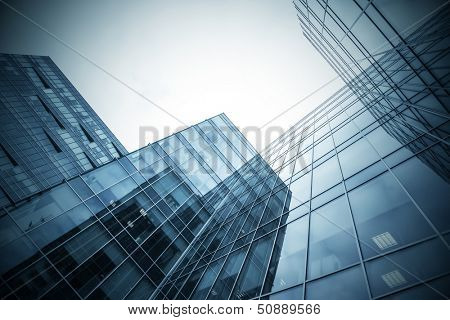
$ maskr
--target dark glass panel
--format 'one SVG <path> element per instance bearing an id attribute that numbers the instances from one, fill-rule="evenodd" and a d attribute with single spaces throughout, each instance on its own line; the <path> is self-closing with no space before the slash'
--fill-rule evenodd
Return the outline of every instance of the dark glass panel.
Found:
<path id="1" fill-rule="evenodd" d="M 317 209 L 311 213 L 309 251 L 308 256 L 308 279 L 312 279 L 348 266 L 358 261 L 359 257 L 357 250 L 356 238 L 353 231 L 351 218 L 346 198 L 343 196 Z"/>
<path id="2" fill-rule="evenodd" d="M 306 287 L 306 299 L 311 300 L 326 300 L 330 299 L 339 300 L 352 300 L 367 299 L 369 298 L 366 285 L 361 267 L 357 266 L 328 276 L 308 283 Z"/>

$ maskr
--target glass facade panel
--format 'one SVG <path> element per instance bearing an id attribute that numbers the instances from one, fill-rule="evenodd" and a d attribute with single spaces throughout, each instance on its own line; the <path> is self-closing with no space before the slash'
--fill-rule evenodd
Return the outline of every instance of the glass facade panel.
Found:
<path id="1" fill-rule="evenodd" d="M 340 300 L 340 299 L 344 300 L 368 299 L 368 294 L 364 279 L 363 273 L 361 267 L 357 266 L 328 276 L 308 283 L 306 287 L 306 299 L 311 300 L 325 300 L 329 299 Z"/>
<path id="2" fill-rule="evenodd" d="M 343 179 L 342 178 L 338 162 L 335 156 L 320 165 L 314 168 L 313 173 L 313 182 L 312 193 L 313 197 L 319 194 L 333 186 Z"/>
<path id="3" fill-rule="evenodd" d="M 349 197 L 364 258 L 369 258 L 376 255 L 427 237 L 433 234 L 432 229 L 389 172 L 386 172 L 349 193 Z M 378 200 L 383 198 L 383 202 Z"/>
<path id="4" fill-rule="evenodd" d="M 260 293 L 263 283 L 267 264 L 270 257 L 270 250 L 273 244 L 275 237 L 275 233 L 271 233 L 271 234 L 260 239 L 253 244 L 248 254 L 245 262 L 230 299 L 247 299 L 255 297 Z"/>
<path id="5" fill-rule="evenodd" d="M 233 288 L 234 283 L 239 274 L 240 269 L 245 258 L 246 253 L 248 246 L 234 252 L 228 256 L 227 260 L 212 288 L 208 299 L 221 300 L 228 299 L 230 295 Z"/>
<path id="6" fill-rule="evenodd" d="M 92 298 L 99 299 L 432 299 L 448 298 L 450 224 L 448 155 L 449 83 L 448 48 L 450 5 L 446 4 L 433 11 L 433 6 L 412 2 L 396 4 L 389 10 L 383 1 L 360 2 L 356 1 L 336 2 L 296 0 L 295 4 L 304 34 L 338 73 L 345 85 L 259 153 L 250 144 L 225 115 L 221 114 L 128 154 L 54 64 L 47 57 L 0 55 L 0 283 L 0 299 Z M 428 15 L 406 32 L 398 29 L 405 23 L 405 12 Z"/>
<path id="7" fill-rule="evenodd" d="M 305 261 L 307 245 L 308 231 L 308 217 L 303 217 L 289 224 L 285 227 L 279 230 L 276 242 L 274 247 L 270 264 L 264 287 L 263 293 L 281 290 L 303 282 L 305 277 Z"/>
<path id="8" fill-rule="evenodd" d="M 450 265 L 450 258 L 447 247 L 442 243 L 440 239 L 434 239 L 371 261 L 366 263 L 366 267 L 372 293 L 374 297 L 381 296 L 393 291 L 409 286 L 413 284 L 422 282 L 447 272 Z M 442 297 L 447 297 L 436 287 L 434 291 Z"/>
<path id="9" fill-rule="evenodd" d="M 376 153 L 373 149 L 365 139 L 360 139 L 349 146 L 338 154 L 344 178 L 345 179 L 349 177 L 368 166 L 379 159 Z"/>
<path id="10" fill-rule="evenodd" d="M 346 199 L 343 196 L 318 209 L 311 213 L 308 260 L 308 279 L 315 278 L 325 274 L 330 273 L 348 266 L 359 260 L 356 242 L 356 237 L 353 231 L 351 218 Z"/>
<path id="11" fill-rule="evenodd" d="M 268 296 L 268 300 L 299 300 L 303 299 L 303 286 L 301 285 L 296 287 L 272 294 Z M 264 299 L 266 298 L 261 298 Z"/>
<path id="12" fill-rule="evenodd" d="M 113 160 L 127 152 L 119 141 L 49 57 L 11 54 L 0 54 L 0 126 L 1 130 L 0 135 L 0 203 L 6 205 L 14 205 L 30 197 L 57 185 L 64 181 Z M 73 185 L 77 192 L 77 181 Z M 87 195 L 78 193 L 82 197 Z"/>
<path id="13" fill-rule="evenodd" d="M 398 166 L 393 169 L 393 172 L 405 187 L 407 191 L 414 199 L 436 228 L 441 232 L 450 230 L 450 219 L 448 216 L 448 201 L 450 194 L 449 175 L 441 175 L 437 172 L 448 170 L 443 167 L 438 171 L 434 171 L 421 160 L 421 156 L 428 157 L 433 157 L 432 150 L 426 151 L 417 157 L 414 157 Z"/>

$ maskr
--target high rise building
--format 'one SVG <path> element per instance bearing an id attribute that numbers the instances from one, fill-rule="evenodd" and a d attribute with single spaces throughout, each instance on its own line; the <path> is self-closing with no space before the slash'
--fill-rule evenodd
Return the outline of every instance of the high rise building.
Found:
<path id="1" fill-rule="evenodd" d="M 0 205 L 14 204 L 32 195 L 47 189 L 67 179 L 108 162 L 126 153 L 125 149 L 117 139 L 49 57 L 0 54 Z"/>
<path id="2" fill-rule="evenodd" d="M 260 192 L 250 209 L 235 199 L 236 214 L 208 225 L 170 276 L 163 283 L 154 297 L 173 299 L 440 299 L 450 297 L 450 209 L 448 125 L 449 115 L 449 1 L 414 2 L 406 1 L 331 1 L 301 0 L 295 2 L 304 35 L 344 80 L 345 86 L 268 147 L 262 155 L 284 184 L 272 186 L 268 195 Z M 279 191 L 288 186 L 287 192 Z"/>
<path id="3" fill-rule="evenodd" d="M 17 205 L 4 207 L 0 215 L 0 250 L 1 298 L 35 299 L 40 298 L 147 299 L 170 271 L 186 249 L 200 233 L 233 184 L 245 181 L 237 172 L 244 172 L 255 160 L 269 168 L 237 129 L 231 124 L 226 116 L 220 115 L 162 140 L 63 182 Z"/>
<path id="4" fill-rule="evenodd" d="M 225 115 L 220 115 L 65 181 L 16 205 L 5 205 L 0 212 L 0 294 L 1 298 L 180 299 L 447 299 L 450 295 L 450 191 L 448 105 L 449 6 L 422 2 L 421 17 L 411 15 L 402 19 L 402 8 L 384 1 L 295 1 L 304 33 L 347 84 L 258 154 Z"/>
<path id="5" fill-rule="evenodd" d="M 161 299 L 439 299 L 450 297 L 450 254 L 448 245 L 450 240 L 448 146 L 444 141 L 433 139 L 410 127 L 410 117 L 403 118 L 402 113 L 388 112 L 379 104 L 372 105 L 383 115 L 377 118 L 349 88 L 343 88 L 268 148 L 262 155 L 272 169 L 261 172 L 260 184 L 251 182 L 249 187 L 233 194 L 233 199 L 224 199 L 222 210 L 230 214 L 220 214 L 216 221 L 209 223 L 153 297 Z M 385 128 L 394 128 L 406 138 L 400 140 Z"/>

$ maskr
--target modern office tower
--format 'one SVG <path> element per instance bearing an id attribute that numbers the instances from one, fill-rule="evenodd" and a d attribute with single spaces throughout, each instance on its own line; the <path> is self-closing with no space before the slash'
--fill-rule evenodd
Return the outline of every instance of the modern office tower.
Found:
<path id="1" fill-rule="evenodd" d="M 448 146 L 446 141 L 429 136 L 411 126 L 411 122 L 421 123 L 420 119 L 387 110 L 381 104 L 374 104 L 371 108 L 377 108 L 381 116 L 375 117 L 369 109 L 347 86 L 339 91 L 270 146 L 263 154 L 272 169 L 263 162 L 253 170 L 261 175 L 246 184 L 239 184 L 237 189 L 223 201 L 218 218 L 207 224 L 170 276 L 166 278 L 153 297 L 161 299 L 433 299 L 447 298 L 450 294 L 450 254 L 448 245 L 450 240 Z M 400 141 L 385 128 L 394 128 L 405 137 Z"/>
<path id="2" fill-rule="evenodd" d="M 254 190 L 256 194 L 252 205 L 238 200 L 224 202 L 230 214 L 207 226 L 170 276 L 166 278 L 153 297 L 171 299 L 442 299 L 450 297 L 450 244 L 449 131 L 449 3 L 396 1 L 302 1 L 295 1 L 304 34 L 346 82 L 345 86 L 266 149 L 263 156 L 284 183 L 269 184 L 269 192 Z M 233 195 L 238 199 L 245 198 L 247 190 Z"/>
<path id="3" fill-rule="evenodd" d="M 262 159 L 224 115 L 220 115 L 190 128 L 63 182 L 15 206 L 3 207 L 0 217 L 0 297 L 10 299 L 64 298 L 69 299 L 85 298 L 92 299 L 148 299 L 191 243 L 198 236 L 236 180 L 240 183 L 245 181 L 236 172 L 245 170 L 251 158 Z"/>
<path id="4" fill-rule="evenodd" d="M 448 87 L 449 24 L 448 5 L 419 11 L 427 16 L 405 32 L 400 8 L 385 9 L 391 2 L 352 2 L 296 1 L 304 33 L 345 80 L 346 85 L 271 144 L 259 155 L 225 116 L 221 115 L 63 182 L 14 206 L 3 207 L 0 216 L 0 294 L 1 298 L 186 299 L 447 299 L 450 295 L 450 195 Z M 362 58 L 347 48 L 350 39 L 363 49 L 362 42 L 378 35 L 385 33 L 392 44 L 380 52 L 372 50 Z M 352 10 L 339 7 L 340 2 L 344 8 L 354 4 L 361 10 L 355 17 Z M 370 21 L 373 31 L 359 25 Z M 342 35 L 331 26 L 347 28 Z M 352 22 L 338 22 L 353 16 Z"/>
<path id="5" fill-rule="evenodd" d="M 304 35 L 344 80 L 346 84 L 369 108 L 376 118 L 382 115 L 377 108 L 371 108 L 370 104 L 381 104 L 387 109 L 397 110 L 408 108 L 403 114 L 419 118 L 420 123 L 415 124 L 411 120 L 411 125 L 420 131 L 431 134 L 437 139 L 445 139 L 447 134 L 434 130 L 448 120 L 450 111 L 449 90 L 450 3 L 446 1 L 376 1 L 354 0 L 343 1 L 301 0 L 295 2 Z M 402 129 L 398 131 L 394 126 L 385 128 L 398 140 L 404 140 Z M 420 124 L 425 123 L 425 128 Z"/>
<path id="6" fill-rule="evenodd" d="M 125 149 L 117 139 L 49 57 L 0 54 L 0 206 L 17 203 L 31 195 L 35 194 L 81 173 L 108 162 L 126 153 Z"/>
<path id="7" fill-rule="evenodd" d="M 450 5 L 449 1 L 389 1 L 377 0 L 373 1 L 359 0 L 331 1 L 319 0 L 296 0 L 294 3 L 298 11 L 298 15 L 304 35 L 356 94 L 363 96 L 367 94 L 378 98 L 387 97 L 393 101 L 406 102 L 420 111 L 421 105 L 436 112 L 448 112 L 448 60 Z"/>

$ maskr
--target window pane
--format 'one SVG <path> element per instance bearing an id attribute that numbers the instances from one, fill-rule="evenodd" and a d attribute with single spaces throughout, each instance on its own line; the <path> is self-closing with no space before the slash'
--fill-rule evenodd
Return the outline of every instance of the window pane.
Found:
<path id="1" fill-rule="evenodd" d="M 341 179 L 341 174 L 337 160 L 338 159 L 334 156 L 317 167 L 313 171 L 313 197 L 328 189 L 338 183 Z"/>
<path id="2" fill-rule="evenodd" d="M 49 249 L 52 247 L 54 248 L 57 244 L 62 242 L 70 236 L 83 229 L 89 224 L 93 223 L 95 220 L 91 213 L 84 204 L 81 204 L 76 207 L 37 228 L 30 232 L 30 236 L 35 243 L 41 248 Z"/>
<path id="3" fill-rule="evenodd" d="M 155 289 L 155 287 L 147 277 L 143 277 L 140 281 L 131 291 L 127 296 L 126 299 L 129 300 L 139 300 L 148 299 L 151 295 Z"/>
<path id="4" fill-rule="evenodd" d="M 204 273 L 200 282 L 196 288 L 191 298 L 192 299 L 196 300 L 205 299 L 219 272 L 226 258 L 222 258 L 212 263 L 207 269 L 205 273 Z"/>
<path id="5" fill-rule="evenodd" d="M 196 286 L 199 280 L 203 273 L 205 268 L 204 267 L 194 271 L 189 277 L 183 286 L 180 291 L 183 296 L 189 297 Z"/>
<path id="6" fill-rule="evenodd" d="M 9 216 L 5 214 L 4 216 L 0 217 L 0 246 L 2 246 L 7 243 L 15 239 L 22 234 L 22 232 L 16 225 Z"/>
<path id="7" fill-rule="evenodd" d="M 68 279 L 70 283 L 78 292 L 83 298 L 100 282 L 125 258 L 125 255 L 121 248 L 114 242 L 111 242 L 94 255 L 71 274 Z"/>
<path id="8" fill-rule="evenodd" d="M 361 267 L 358 266 L 320 279 L 307 284 L 306 291 L 306 299 L 311 300 L 334 299 L 350 300 L 357 299 L 367 299 L 369 298 Z"/>
<path id="9" fill-rule="evenodd" d="M 397 149 L 401 147 L 402 143 L 401 143 L 396 139 L 389 135 L 383 127 L 378 127 L 378 128 L 369 133 L 366 137 L 375 148 L 382 157 L 383 157 Z M 392 122 L 392 121 L 387 123 L 389 126 Z"/>
<path id="10" fill-rule="evenodd" d="M 95 193 L 97 193 L 125 178 L 128 174 L 118 162 L 112 162 L 112 163 L 101 167 L 97 169 L 87 173 L 83 177 L 84 180 Z"/>
<path id="11" fill-rule="evenodd" d="M 357 172 L 366 167 L 378 159 L 380 158 L 373 149 L 364 138 L 362 138 L 345 149 L 339 153 L 339 157 L 342 170 L 344 178 L 347 178 Z"/>
<path id="12" fill-rule="evenodd" d="M 41 254 L 31 241 L 25 236 L 23 236 L 1 247 L 0 248 L 0 274 L 5 278 L 9 277 L 4 274 L 8 272 L 13 274 L 20 270 L 21 264 L 28 265 L 37 259 Z"/>
<path id="13" fill-rule="evenodd" d="M 450 207 L 449 203 L 450 193 L 448 166 L 448 162 L 439 166 L 439 162 L 432 162 L 437 166 L 430 166 L 427 162 L 433 158 L 436 158 L 432 150 L 421 153 L 418 157 L 414 157 L 393 169 L 394 174 L 396 175 L 411 195 L 435 226 L 441 231 L 450 230 L 450 220 L 449 215 Z"/>
<path id="14" fill-rule="evenodd" d="M 431 227 L 430 227 L 389 172 L 388 172 L 370 181 L 354 190 L 349 193 L 349 197 L 361 246 L 363 257 L 368 258 L 392 248 L 404 245 L 423 238 L 433 234 Z"/>
<path id="15" fill-rule="evenodd" d="M 161 256 L 156 262 L 158 266 L 167 274 L 173 266 L 184 251 L 187 247 L 187 243 L 182 236 L 179 236 L 174 242 L 170 244 Z"/>
<path id="16" fill-rule="evenodd" d="M 104 228 L 97 222 L 75 236 L 61 246 L 49 253 L 48 257 L 50 260 L 58 269 L 63 275 L 67 274 L 85 261 L 89 257 L 106 244 L 111 238 L 111 237 Z"/>
<path id="17" fill-rule="evenodd" d="M 269 300 L 298 300 L 303 299 L 303 286 L 301 285 L 296 287 L 292 288 L 276 293 L 272 294 L 269 296 Z"/>
<path id="18" fill-rule="evenodd" d="M 334 148 L 333 141 L 331 136 L 330 136 L 318 143 L 316 141 L 314 148 L 314 159 L 316 160 L 323 156 L 333 149 Z M 325 126 L 328 127 L 328 125 Z"/>
<path id="19" fill-rule="evenodd" d="M 10 212 L 11 216 L 24 231 L 27 231 L 36 227 L 56 216 L 57 216 L 76 205 L 80 200 L 71 188 L 67 184 L 63 184 L 57 187 L 48 192 L 45 192 L 41 195 L 37 197 L 29 203 L 25 204 Z"/>
<path id="20" fill-rule="evenodd" d="M 352 223 L 346 200 L 344 196 L 341 197 L 327 204 L 311 213 L 310 237 L 308 261 L 308 279 L 315 278 L 351 265 L 359 260 L 355 237 L 353 232 Z"/>
<path id="21" fill-rule="evenodd" d="M 371 289 L 374 297 L 376 297 L 425 280 L 444 273 L 448 273 L 450 266 L 450 253 L 441 240 L 437 238 L 414 246 L 371 261 L 366 264 L 366 268 Z"/>
<path id="22" fill-rule="evenodd" d="M 118 268 L 103 282 L 101 286 L 94 291 L 88 298 L 91 299 L 109 299 L 114 300 L 123 299 L 125 296 L 137 282 L 141 277 L 142 273 L 131 259 L 128 259 Z"/>
<path id="23" fill-rule="evenodd" d="M 241 272 L 234 290 L 231 299 L 249 299 L 259 295 L 263 282 L 270 254 L 275 237 L 275 231 L 272 234 L 260 239 L 253 244 L 247 257 L 245 263 Z"/>
<path id="24" fill-rule="evenodd" d="M 93 195 L 93 193 L 85 183 L 80 177 L 77 177 L 77 178 L 69 180 L 68 183 L 83 200 Z"/>
<path id="25" fill-rule="evenodd" d="M 311 192 L 311 175 L 309 171 L 308 173 L 304 175 L 298 179 L 292 182 L 289 188 L 290 191 L 288 197 L 288 201 L 286 205 L 290 210 L 305 202 L 309 201 Z"/>
<path id="26" fill-rule="evenodd" d="M 305 261 L 308 226 L 308 217 L 303 217 L 287 225 L 284 229 L 280 229 L 274 249 L 264 287 L 263 293 L 281 290 L 304 281 L 305 271 Z"/>
<path id="27" fill-rule="evenodd" d="M 212 289 L 208 299 L 228 299 L 237 276 L 240 269 L 246 253 L 249 246 L 247 246 L 229 255 L 229 256 L 221 272 Z"/>

